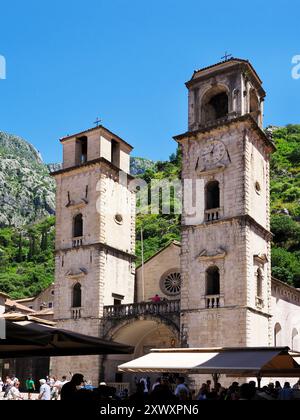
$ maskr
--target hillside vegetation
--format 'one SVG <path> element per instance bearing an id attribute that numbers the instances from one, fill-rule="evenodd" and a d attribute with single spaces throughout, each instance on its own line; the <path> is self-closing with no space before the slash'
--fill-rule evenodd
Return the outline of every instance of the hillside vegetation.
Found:
<path id="1" fill-rule="evenodd" d="M 272 157 L 271 168 L 271 229 L 274 234 L 272 248 L 272 272 L 274 277 L 300 288 L 300 125 L 289 125 L 283 128 L 273 129 L 273 137 L 277 150 Z M 35 223 L 26 224 L 22 227 L 14 227 L 6 226 L 0 229 L 0 290 L 10 294 L 14 299 L 34 295 L 52 283 L 54 279 L 54 217 L 50 216 Z M 136 243 L 137 265 L 141 263 L 141 231 L 144 239 L 144 259 L 146 260 L 172 240 L 180 240 L 180 215 L 172 213 L 168 215 L 156 214 L 138 214 L 136 227 L 137 239 Z M 135 158 L 131 165 L 133 171 L 138 177 L 147 181 L 165 179 L 174 180 L 180 177 L 181 158 L 179 152 L 170 157 L 169 161 L 161 162 L 154 162 L 139 158 Z M 171 205 L 171 209 L 177 207 L 179 198 L 174 196 Z M 44 182 L 48 182 L 49 177 L 47 169 L 44 175 Z M 42 165 L 41 162 L 37 163 L 38 155 L 34 158 L 34 164 Z M 8 151 L 2 151 L 2 155 L 6 160 Z M 18 181 L 16 177 L 15 186 L 18 191 Z M 0 201 L 0 214 L 4 210 Z M 32 219 L 40 218 L 35 214 Z M 150 209 L 146 202 L 146 210 Z M 0 169 L 0 183 L 1 181 L 1 167 Z"/>

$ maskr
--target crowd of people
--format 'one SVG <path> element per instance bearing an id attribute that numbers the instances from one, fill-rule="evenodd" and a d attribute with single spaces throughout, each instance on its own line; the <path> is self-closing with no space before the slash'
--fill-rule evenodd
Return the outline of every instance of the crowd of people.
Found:
<path id="1" fill-rule="evenodd" d="M 61 392 L 63 386 L 68 382 L 66 376 L 63 376 L 61 381 L 54 377 L 47 376 L 46 379 L 39 379 L 39 385 L 37 388 L 32 376 L 28 376 L 25 382 L 26 394 L 25 392 L 26 398 L 20 390 L 20 382 L 18 378 L 14 375 L 10 376 L 12 377 L 7 376 L 4 381 L 0 377 L 0 393 L 2 392 L 2 396 L 4 400 L 19 400 L 26 399 L 31 400 L 33 396 L 38 396 L 34 399 L 45 400 L 55 400 L 59 399 Z"/>
<path id="2" fill-rule="evenodd" d="M 39 386 L 37 390 L 33 379 L 30 375 L 25 383 L 27 394 L 27 399 L 32 399 L 32 395 L 38 396 L 33 399 L 46 400 L 60 400 L 71 401 L 86 400 L 103 402 L 112 401 L 124 401 L 135 404 L 158 403 L 170 403 L 209 400 L 287 400 L 300 399 L 300 378 L 292 387 L 289 382 L 285 382 L 283 386 L 277 381 L 259 389 L 256 387 L 256 383 L 252 381 L 240 385 L 238 382 L 233 382 L 229 388 L 225 388 L 219 382 L 214 388 L 211 381 L 207 380 L 198 391 L 193 390 L 188 384 L 184 377 L 169 375 L 158 377 L 152 385 L 150 377 L 135 378 L 135 390 L 130 394 L 128 388 L 118 392 L 116 388 L 109 386 L 104 382 L 101 382 L 98 387 L 93 387 L 90 381 L 85 381 L 84 376 L 78 373 L 73 375 L 69 382 L 64 375 L 60 381 L 54 377 L 47 377 L 39 380 Z M 5 377 L 4 383 L 0 377 L 0 390 L 3 394 L 3 399 L 12 400 L 25 399 L 25 395 L 20 392 L 20 382 L 17 377 L 13 375 L 12 377 Z"/>

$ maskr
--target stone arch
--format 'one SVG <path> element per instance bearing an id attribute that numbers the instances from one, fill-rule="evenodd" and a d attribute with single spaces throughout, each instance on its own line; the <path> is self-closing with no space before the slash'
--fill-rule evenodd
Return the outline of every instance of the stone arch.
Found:
<path id="1" fill-rule="evenodd" d="M 280 324 L 281 323 L 276 323 L 274 327 L 274 346 L 277 347 L 282 345 L 282 328 Z"/>
<path id="2" fill-rule="evenodd" d="M 229 111 L 229 93 L 228 88 L 224 85 L 218 84 L 209 88 L 203 95 L 201 99 L 201 123 L 204 124 L 212 123 L 227 116 Z"/>
<path id="3" fill-rule="evenodd" d="M 161 316 L 153 315 L 148 315 L 144 316 L 135 317 L 123 320 L 124 321 L 120 320 L 117 324 L 112 325 L 105 334 L 104 338 L 108 340 L 116 340 L 116 337 L 121 337 L 121 333 L 126 333 L 125 328 L 129 328 L 134 327 L 132 331 L 134 333 L 134 337 L 139 337 L 140 331 L 135 327 L 142 327 L 141 321 L 143 324 L 144 328 L 151 327 L 151 328 L 155 325 L 164 325 L 168 327 L 175 334 L 179 334 L 179 324 L 177 325 L 173 320 L 165 318 Z M 131 340 L 129 335 L 127 335 L 126 342 L 129 341 L 133 342 L 136 340 L 132 339 Z"/>
<path id="4" fill-rule="evenodd" d="M 179 328 L 174 322 L 153 316 L 143 317 L 122 321 L 108 330 L 104 338 L 107 339 L 133 346 L 135 350 L 133 354 L 129 355 L 108 355 L 103 358 L 102 363 L 105 380 L 109 382 L 121 381 L 131 383 L 131 390 L 134 386 L 134 375 L 125 373 L 121 375 L 117 373 L 117 366 L 135 358 L 140 357 L 149 352 L 151 348 L 161 348 L 180 347 L 180 339 Z M 152 379 L 156 378 L 155 374 Z"/>

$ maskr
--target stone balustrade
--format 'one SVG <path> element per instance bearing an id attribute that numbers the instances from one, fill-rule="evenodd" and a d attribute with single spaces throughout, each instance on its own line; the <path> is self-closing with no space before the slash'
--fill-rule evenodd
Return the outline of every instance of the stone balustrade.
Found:
<path id="1" fill-rule="evenodd" d="M 81 314 L 82 308 L 80 307 L 76 307 L 78 308 L 71 308 L 72 319 L 76 320 L 81 318 Z"/>
<path id="2" fill-rule="evenodd" d="M 72 246 L 73 248 L 82 246 L 83 245 L 83 241 L 84 237 L 75 237 L 77 238 L 73 238 L 72 241 Z"/>
<path id="3" fill-rule="evenodd" d="M 205 221 L 208 222 L 216 220 L 219 220 L 221 217 L 221 208 L 214 208 L 216 209 L 211 209 L 205 210 Z"/>
<path id="4" fill-rule="evenodd" d="M 180 300 L 167 300 L 169 301 L 156 302 L 158 303 L 150 302 L 145 302 L 119 305 L 105 306 L 104 309 L 103 317 L 107 319 L 119 319 L 127 317 L 143 315 L 161 315 L 177 313 L 179 314 L 180 310 Z"/>
<path id="5" fill-rule="evenodd" d="M 223 304 L 222 297 L 219 295 L 207 295 L 206 297 L 205 295 L 206 308 L 209 309 L 219 308 L 219 307 L 223 306 Z"/>

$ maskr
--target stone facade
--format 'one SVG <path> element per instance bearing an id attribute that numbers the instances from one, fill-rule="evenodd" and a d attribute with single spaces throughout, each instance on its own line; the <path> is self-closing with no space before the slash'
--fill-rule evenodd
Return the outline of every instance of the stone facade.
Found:
<path id="1" fill-rule="evenodd" d="M 121 303 L 133 302 L 134 296 L 134 278 L 135 270 L 134 263 L 135 241 L 134 232 L 135 220 L 133 211 L 134 205 L 134 194 L 128 189 L 129 155 L 131 148 L 127 143 L 103 127 L 99 127 L 61 140 L 64 147 L 64 157 L 63 170 L 54 173 L 57 185 L 56 206 L 56 269 L 54 317 L 60 327 L 94 336 L 101 335 L 101 321 L 104 305 L 112 305 L 117 301 Z M 91 357 L 65 358 L 53 358 L 51 364 L 52 373 L 58 375 L 70 372 L 79 371 L 96 384 L 99 378 L 100 359 L 97 355 Z"/>
<path id="2" fill-rule="evenodd" d="M 180 262 L 179 258 L 181 249 L 179 242 L 173 241 L 172 243 L 154 256 L 145 262 L 144 266 L 137 267 L 136 272 L 136 302 L 148 301 L 157 294 L 162 298 L 169 299 L 180 299 L 180 288 L 178 292 L 166 289 L 165 281 L 170 275 L 178 273 L 180 278 Z"/>
<path id="3" fill-rule="evenodd" d="M 51 285 L 36 296 L 35 297 L 16 300 L 16 302 L 21 304 L 29 308 L 35 310 L 33 311 L 38 312 L 47 308 L 52 309 L 54 305 L 54 284 Z"/>
<path id="4" fill-rule="evenodd" d="M 258 105 L 262 103 L 264 92 L 256 74 L 250 67 L 245 74 L 244 63 L 233 60 L 195 73 L 192 79 L 187 85 L 189 89 L 189 132 L 175 138 L 182 147 L 182 180 L 201 180 L 200 186 L 196 192 L 196 200 L 204 203 L 204 210 L 191 217 L 184 208 L 183 220 L 181 266 L 182 284 L 181 299 L 182 323 L 181 328 L 187 344 L 191 347 L 243 346 L 270 346 L 271 288 L 269 214 L 269 164 L 270 154 L 274 148 L 259 127 L 261 123 L 261 107 L 256 108 L 256 120 L 254 120 L 250 106 L 250 92 L 254 92 Z M 258 294 L 256 274 L 259 270 L 262 282 L 261 289 Z M 208 291 L 210 281 L 216 282 L 215 292 Z M 219 108 L 218 101 L 227 100 L 225 109 Z M 234 321 L 234 327 L 229 334 L 223 334 Z M 254 324 L 257 334 L 253 335 L 250 331 Z M 214 271 L 217 278 L 211 279 L 210 272 Z M 196 328 L 200 323 L 204 327 Z M 213 199 L 217 204 L 210 203 Z"/>
<path id="5" fill-rule="evenodd" d="M 119 169 L 128 174 L 130 145 L 103 127 L 99 127 L 62 139 L 64 150 L 64 169 L 55 173 L 57 185 L 56 268 L 54 314 L 58 326 L 135 346 L 135 354 L 52 359 L 52 374 L 59 375 L 79 371 L 96 384 L 100 375 L 108 381 L 133 382 L 133 376 L 117 374 L 117 365 L 146 353 L 153 347 L 180 347 L 260 346 L 287 345 L 300 351 L 299 327 L 300 305 L 300 291 L 271 278 L 271 244 L 269 194 L 269 161 L 274 145 L 262 130 L 264 92 L 261 81 L 250 63 L 244 60 L 232 59 L 196 72 L 187 84 L 189 92 L 189 131 L 175 138 L 182 150 L 182 179 L 184 192 L 181 245 L 174 241 L 147 261 L 135 271 L 134 263 L 135 241 L 135 197 Z M 80 304 L 74 302 L 75 289 L 79 284 Z M 73 234 L 78 215 L 80 224 L 79 234 Z M 151 298 L 158 293 L 162 300 L 158 303 L 152 303 Z M 186 206 L 189 197 L 193 197 L 194 206 Z"/>

